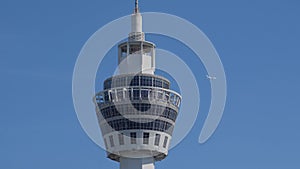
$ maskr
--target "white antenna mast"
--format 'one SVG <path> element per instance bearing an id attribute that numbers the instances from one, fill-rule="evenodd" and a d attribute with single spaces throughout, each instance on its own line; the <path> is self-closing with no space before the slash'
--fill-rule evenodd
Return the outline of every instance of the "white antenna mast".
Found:
<path id="1" fill-rule="evenodd" d="M 140 12 L 139 11 L 139 1 L 137 0 L 135 0 L 135 7 L 134 12 L 131 17 L 131 33 L 129 35 L 129 41 L 143 41 L 145 40 L 145 36 L 142 30 L 142 16 Z"/>

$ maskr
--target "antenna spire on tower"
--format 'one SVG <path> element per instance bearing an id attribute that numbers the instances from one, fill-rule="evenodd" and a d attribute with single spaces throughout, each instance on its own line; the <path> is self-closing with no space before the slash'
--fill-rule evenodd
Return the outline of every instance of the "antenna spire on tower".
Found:
<path id="1" fill-rule="evenodd" d="M 135 0 L 135 11 L 133 12 L 138 13 L 139 11 L 139 3 L 138 5 L 139 1 L 137 0 Z"/>

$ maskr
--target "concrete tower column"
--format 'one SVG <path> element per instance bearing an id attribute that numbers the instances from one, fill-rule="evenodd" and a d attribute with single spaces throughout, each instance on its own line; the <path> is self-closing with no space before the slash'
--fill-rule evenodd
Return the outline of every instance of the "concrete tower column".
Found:
<path id="1" fill-rule="evenodd" d="M 155 169 L 154 163 L 154 159 L 152 158 L 125 158 L 121 157 L 120 160 L 120 169 Z"/>

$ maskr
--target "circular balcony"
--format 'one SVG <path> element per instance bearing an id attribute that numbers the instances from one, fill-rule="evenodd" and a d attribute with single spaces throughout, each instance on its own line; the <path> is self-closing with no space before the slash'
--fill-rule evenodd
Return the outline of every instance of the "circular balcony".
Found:
<path id="1" fill-rule="evenodd" d="M 170 87 L 170 82 L 165 78 L 153 75 L 137 74 L 139 75 L 120 75 L 107 79 L 104 83 L 104 90 L 96 94 L 94 101 L 97 106 L 97 116 L 109 158 L 118 161 L 121 156 L 133 158 L 144 157 L 154 157 L 155 160 L 162 160 L 168 155 L 168 149 L 174 128 L 181 100 L 181 96 L 177 93 L 169 89 Z"/>

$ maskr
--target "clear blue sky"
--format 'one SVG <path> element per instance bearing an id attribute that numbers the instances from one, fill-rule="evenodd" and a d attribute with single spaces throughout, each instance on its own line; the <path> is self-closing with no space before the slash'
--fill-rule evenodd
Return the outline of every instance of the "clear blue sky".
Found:
<path id="1" fill-rule="evenodd" d="M 201 85 L 201 108 L 196 124 L 189 135 L 175 149 L 171 150 L 167 159 L 156 164 L 157 169 L 169 168 L 176 169 L 188 168 L 223 169 L 300 169 L 300 163 L 300 112 L 299 108 L 300 94 L 300 81 L 299 76 L 300 50 L 300 0 L 228 0 L 224 1 L 206 0 L 165 1 L 153 0 L 149 1 L 141 0 L 141 11 L 146 12 L 161 12 L 173 14 L 189 20 L 205 32 L 217 49 L 225 68 L 228 85 L 228 97 L 224 116 L 217 131 L 207 143 L 200 145 L 197 140 L 209 107 L 209 84 L 205 77 L 205 71 L 201 63 L 195 63 L 186 47 L 178 48 L 179 43 L 170 39 L 154 36 L 149 36 L 160 48 L 167 49 L 181 56 L 187 62 L 191 64 L 193 70 L 203 72 L 196 79 Z M 0 169 L 117 169 L 118 164 L 105 158 L 105 152 L 94 144 L 83 131 L 76 117 L 72 101 L 72 75 L 77 56 L 85 42 L 95 31 L 110 21 L 131 13 L 133 6 L 133 0 L 117 0 L 113 1 L 93 0 L 87 1 L 0 0 L 0 75 L 1 79 L 0 122 Z M 116 60 L 116 52 L 112 51 L 107 57 Z M 101 88 L 101 79 L 97 82 Z"/>

